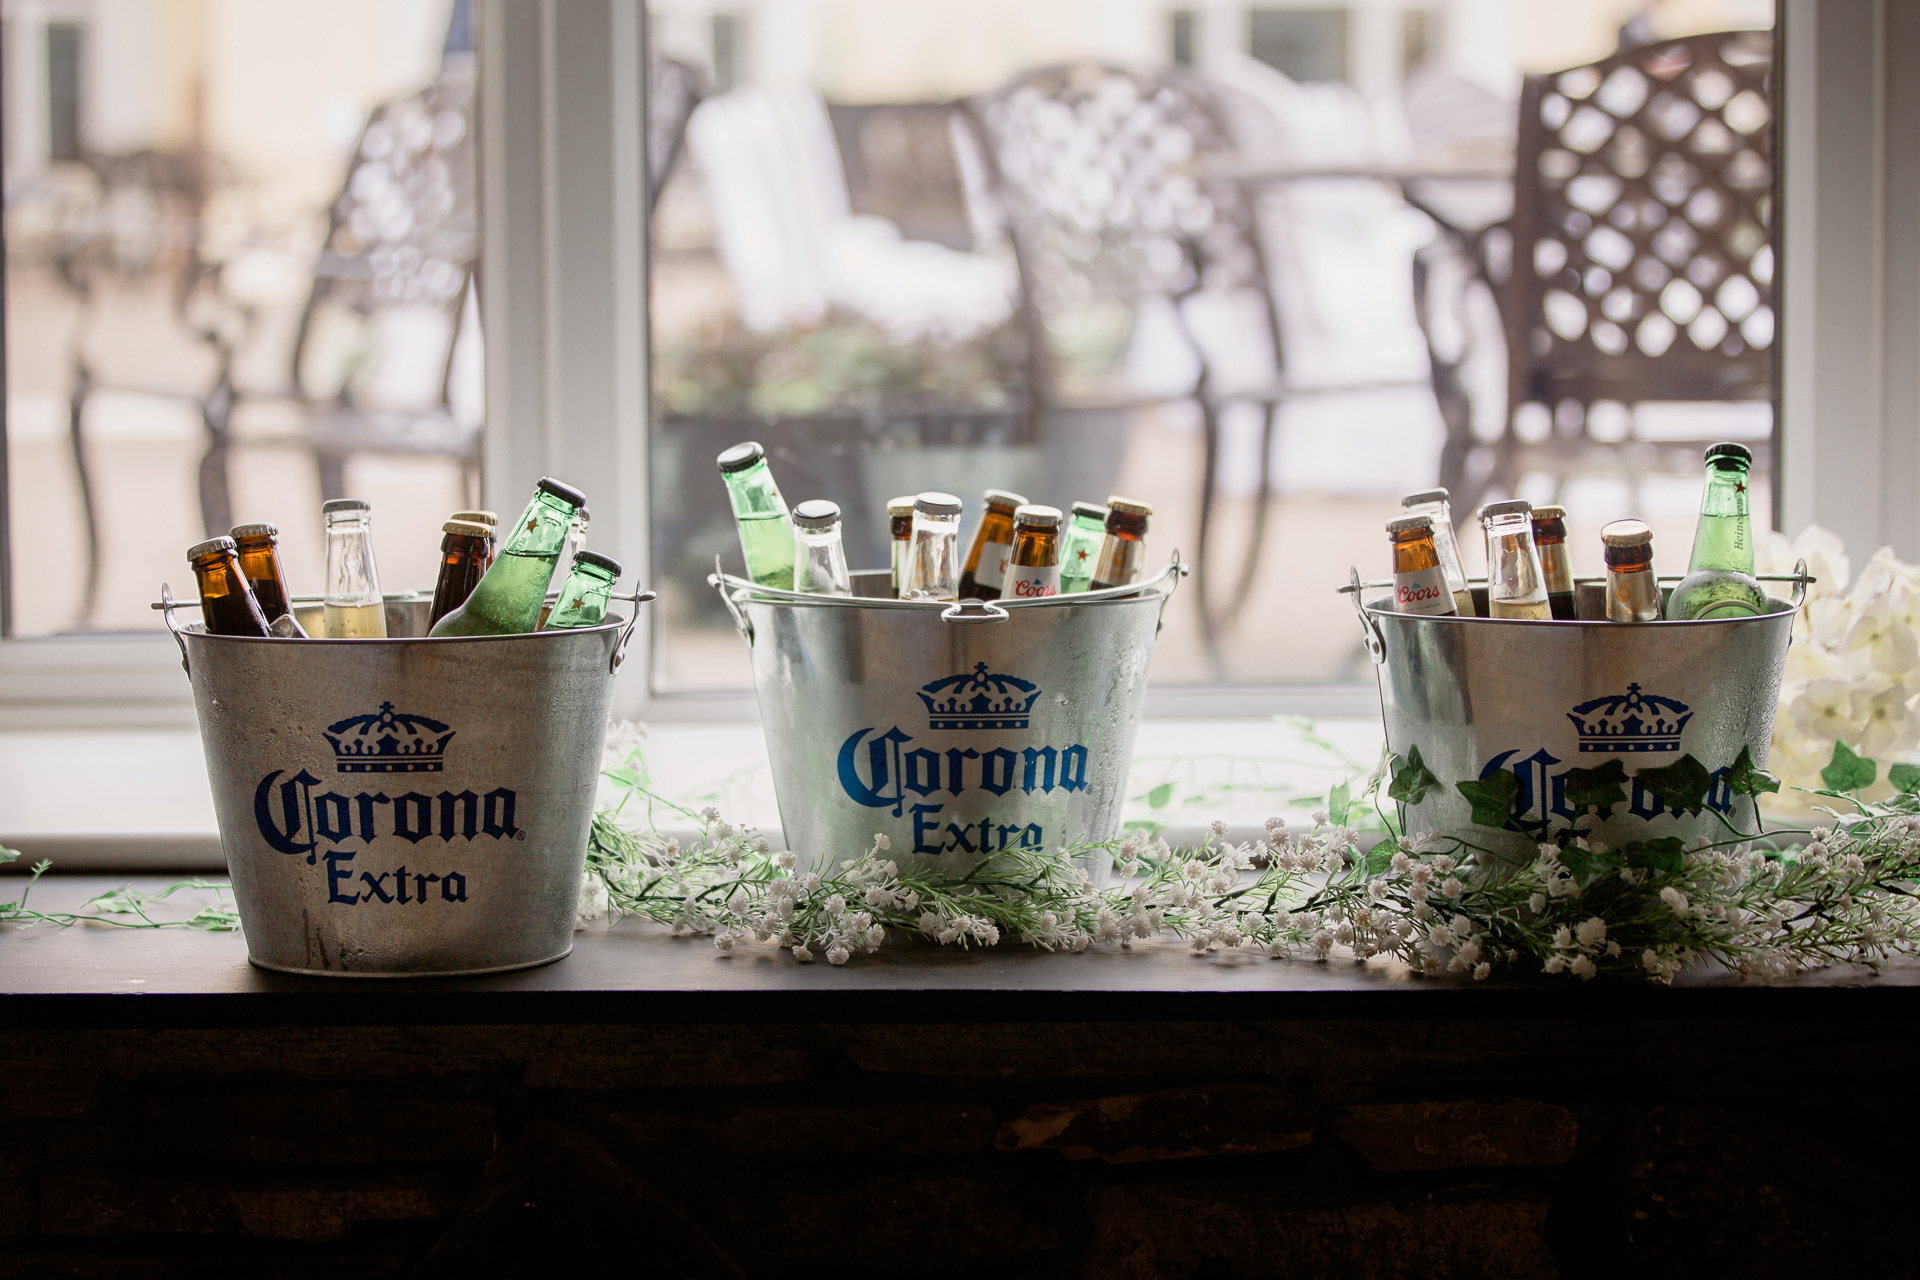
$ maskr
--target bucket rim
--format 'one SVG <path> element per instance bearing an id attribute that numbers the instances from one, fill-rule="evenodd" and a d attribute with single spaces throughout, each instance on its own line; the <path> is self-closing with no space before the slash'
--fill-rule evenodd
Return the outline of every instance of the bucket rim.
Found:
<path id="1" fill-rule="evenodd" d="M 709 584 L 737 601 L 795 607 L 856 608 L 920 611 L 952 609 L 958 602 L 946 600 L 908 600 L 874 597 L 830 596 L 769 587 L 720 571 L 716 564 L 716 572 L 708 577 Z M 1002 610 L 1027 610 L 1117 604 L 1145 600 L 1160 602 L 1172 594 L 1180 579 L 1191 572 L 1175 550 L 1167 565 L 1150 579 L 1120 587 L 1027 600 L 999 598 L 985 603 Z"/>
<path id="2" fill-rule="evenodd" d="M 1449 615 L 1426 615 L 1400 612 L 1389 607 L 1387 597 L 1365 602 L 1363 606 L 1370 615 L 1401 621 L 1414 621 L 1439 624 L 1474 624 L 1495 623 L 1505 626 L 1601 627 L 1615 629 L 1626 627 L 1675 626 L 1692 627 L 1734 625 L 1774 620 L 1797 613 L 1797 606 L 1770 595 L 1767 599 L 1772 608 L 1767 613 L 1735 617 L 1676 620 L 1663 619 L 1637 623 L 1622 623 L 1601 619 L 1520 619 Z"/>

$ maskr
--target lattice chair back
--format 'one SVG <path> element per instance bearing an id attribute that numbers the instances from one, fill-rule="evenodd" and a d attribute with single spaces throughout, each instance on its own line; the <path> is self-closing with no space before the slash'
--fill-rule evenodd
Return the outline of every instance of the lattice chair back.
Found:
<path id="1" fill-rule="evenodd" d="M 1265 265 L 1248 200 L 1229 182 L 1205 182 L 1190 171 L 1191 162 L 1207 154 L 1233 151 L 1227 126 L 1202 82 L 1177 71 L 1143 72 L 1075 63 L 1024 74 L 1003 89 L 966 102 L 962 118 L 978 139 L 992 213 L 1013 243 L 1026 309 L 1034 327 L 1035 388 L 1050 388 L 1040 333 L 1071 313 L 1160 294 L 1178 301 L 1203 290 L 1256 290 L 1266 302 L 1269 337 L 1278 353 Z"/>
<path id="2" fill-rule="evenodd" d="M 700 71 L 685 62 L 664 57 L 650 59 L 648 71 L 648 206 L 650 211 L 657 206 L 661 194 L 684 148 L 687 122 L 705 94 L 704 78 Z"/>
<path id="3" fill-rule="evenodd" d="M 445 406 L 453 352 L 478 254 L 472 79 L 455 76 L 375 109 L 362 133 L 343 188 L 330 210 L 329 229 L 294 352 L 296 386 L 308 393 L 353 402 L 369 374 L 369 333 L 349 337 L 323 322 L 325 312 L 346 313 L 369 322 L 388 309 L 438 313 L 444 325 L 437 402 Z"/>
<path id="4" fill-rule="evenodd" d="M 1774 316 L 1772 35 L 1749 31 L 1696 36 L 1647 45 L 1591 65 L 1525 80 L 1518 133 L 1512 267 L 1505 308 L 1509 351 L 1509 415 L 1523 403 L 1764 399 L 1770 395 Z"/>

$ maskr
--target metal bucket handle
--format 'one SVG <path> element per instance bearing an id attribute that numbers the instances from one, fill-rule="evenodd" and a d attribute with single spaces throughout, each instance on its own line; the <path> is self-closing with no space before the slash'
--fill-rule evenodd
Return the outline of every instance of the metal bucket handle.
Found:
<path id="1" fill-rule="evenodd" d="M 616 673 L 622 664 L 628 644 L 637 624 L 641 605 L 656 598 L 657 593 L 649 589 L 639 589 L 630 595 L 617 595 L 610 598 L 632 603 L 633 607 L 626 624 L 621 631 L 609 662 L 609 674 Z"/>
<path id="2" fill-rule="evenodd" d="M 1351 599 L 1363 629 L 1365 646 L 1376 665 L 1383 665 L 1386 658 L 1384 637 L 1377 624 L 1369 614 L 1362 597 L 1362 583 L 1356 567 L 1350 565 L 1350 587 Z"/>
<path id="3" fill-rule="evenodd" d="M 161 600 L 155 607 L 162 612 L 164 622 L 180 650 L 183 670 L 191 681 L 191 670 L 187 650 L 182 633 L 173 616 L 173 610 L 182 606 L 171 596 L 169 584 L 162 582 Z"/>

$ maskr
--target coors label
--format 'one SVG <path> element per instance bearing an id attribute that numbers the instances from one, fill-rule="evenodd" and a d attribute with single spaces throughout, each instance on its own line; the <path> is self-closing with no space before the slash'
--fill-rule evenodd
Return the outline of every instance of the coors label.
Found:
<path id="1" fill-rule="evenodd" d="M 1457 613 L 1454 597 L 1446 580 L 1444 571 L 1438 564 L 1428 568 L 1395 574 L 1395 610 L 1402 613 L 1436 615 L 1453 615 Z"/>
<path id="2" fill-rule="evenodd" d="M 1029 599 L 1056 596 L 1059 592 L 1059 566 L 1053 565 L 1044 567 L 1026 566 L 1009 566 L 1007 570 L 1007 586 L 1003 594 L 1013 598 Z"/>

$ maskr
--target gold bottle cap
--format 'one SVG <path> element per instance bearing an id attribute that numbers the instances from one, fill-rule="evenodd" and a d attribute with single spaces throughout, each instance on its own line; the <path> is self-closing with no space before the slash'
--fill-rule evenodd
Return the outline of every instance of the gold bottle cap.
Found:
<path id="1" fill-rule="evenodd" d="M 443 533 L 455 535 L 483 538 L 491 538 L 496 530 L 490 525 L 456 518 L 447 520 L 443 525 Z"/>
<path id="2" fill-rule="evenodd" d="M 1563 506 L 1556 505 L 1534 506 L 1531 512 L 1532 516 L 1536 521 L 1545 520 L 1564 520 L 1567 512 Z"/>
<path id="3" fill-rule="evenodd" d="M 886 504 L 886 511 L 889 517 L 910 516 L 914 509 L 916 497 L 909 495 L 890 499 Z"/>
<path id="4" fill-rule="evenodd" d="M 447 518 L 453 521 L 465 521 L 482 523 L 491 527 L 498 524 L 498 516 L 494 511 L 473 510 L 469 511 L 456 511 Z"/>
<path id="5" fill-rule="evenodd" d="M 1107 507 L 1112 511 L 1135 515 L 1150 517 L 1154 513 L 1151 504 L 1117 496 L 1109 496 Z"/>

